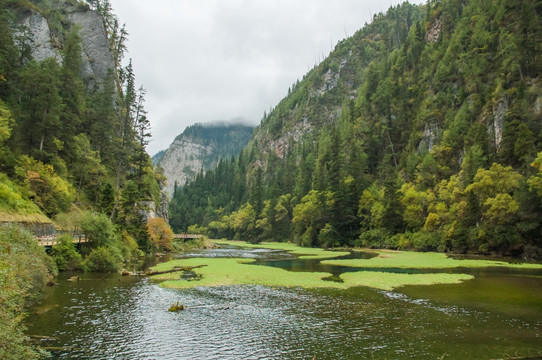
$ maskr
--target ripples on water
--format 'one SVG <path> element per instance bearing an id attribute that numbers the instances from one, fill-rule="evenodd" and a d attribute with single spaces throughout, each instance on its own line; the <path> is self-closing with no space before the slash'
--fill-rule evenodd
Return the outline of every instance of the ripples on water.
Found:
<path id="1" fill-rule="evenodd" d="M 296 259 L 296 256 L 293 255 L 282 250 L 266 249 L 260 249 L 256 248 L 244 249 L 237 247 L 223 247 L 225 248 L 220 248 L 208 250 L 193 251 L 182 254 L 173 254 L 173 258 L 191 258 L 195 257 L 218 258 L 246 258 L 262 260 L 281 260 Z"/>
<path id="2" fill-rule="evenodd" d="M 163 289 L 145 279 L 118 277 L 104 280 L 87 279 L 77 283 L 70 283 L 60 280 L 58 286 L 51 290 L 46 302 L 60 305 L 39 316 L 31 315 L 29 333 L 49 336 L 59 339 L 46 345 L 64 348 L 53 352 L 53 358 L 70 359 L 358 359 L 374 358 L 378 359 L 439 358 L 446 353 L 446 359 L 491 358 L 488 354 L 505 354 L 515 349 L 525 354 L 542 351 L 539 341 L 542 324 L 539 319 L 528 321 L 451 304 L 445 305 L 409 297 L 401 293 L 360 288 L 343 291 L 325 289 L 310 291 L 259 286 L 237 286 L 183 290 Z M 277 255 L 273 251 L 257 249 L 246 250 L 223 249 L 211 252 L 216 256 L 229 257 L 271 258 Z M 186 305 L 186 310 L 176 313 L 169 312 L 168 307 L 177 302 Z"/>

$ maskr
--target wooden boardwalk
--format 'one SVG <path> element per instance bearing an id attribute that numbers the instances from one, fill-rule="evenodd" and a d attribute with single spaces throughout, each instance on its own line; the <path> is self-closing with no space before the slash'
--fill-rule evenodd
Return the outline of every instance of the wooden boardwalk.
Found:
<path id="1" fill-rule="evenodd" d="M 38 242 L 40 246 L 51 247 L 58 244 L 58 240 L 57 240 L 59 236 L 55 235 L 49 235 L 47 236 L 37 236 L 35 237 Z M 197 239 L 202 237 L 204 235 L 198 234 L 190 234 L 185 233 L 181 234 L 174 234 L 174 239 Z M 84 235 L 73 235 L 73 243 L 79 244 L 82 243 L 86 243 L 90 241 Z"/>
<path id="2" fill-rule="evenodd" d="M 38 242 L 40 246 L 49 247 L 53 246 L 57 244 L 58 244 L 57 235 L 50 235 L 46 236 L 37 236 L 36 239 Z M 73 239 L 72 242 L 77 244 L 81 243 L 85 243 L 89 241 L 90 240 L 86 239 L 85 235 L 73 235 Z"/>
<path id="3" fill-rule="evenodd" d="M 174 238 L 177 239 L 195 239 L 200 238 L 204 235 L 198 234 L 190 234 L 184 233 L 182 234 L 174 234 Z"/>

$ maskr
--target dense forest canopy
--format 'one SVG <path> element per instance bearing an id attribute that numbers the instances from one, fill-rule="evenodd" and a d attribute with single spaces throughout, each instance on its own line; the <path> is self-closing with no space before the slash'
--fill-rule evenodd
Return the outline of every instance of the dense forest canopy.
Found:
<path id="1" fill-rule="evenodd" d="M 289 89 L 288 94 L 269 114 L 265 114 L 251 141 L 238 157 L 221 161 L 215 170 L 199 177 L 177 193 L 170 206 L 175 230 L 197 229 L 215 237 L 234 237 L 255 242 L 265 240 L 294 241 L 305 246 L 338 246 L 351 245 L 463 252 L 502 253 L 535 257 L 542 257 L 542 91 L 540 74 L 542 69 L 542 2 L 534 0 L 513 1 L 509 0 L 440 0 L 417 6 L 406 3 L 390 8 L 386 14 L 380 14 L 352 37 L 340 42 L 330 56 Z"/>
<path id="2" fill-rule="evenodd" d="M 59 214 L 68 212 L 75 207 L 104 213 L 120 226 L 127 228 L 144 248 L 148 245 L 140 212 L 144 201 L 160 201 L 159 182 L 163 180 L 153 169 L 145 149 L 150 137 L 150 126 L 144 106 L 145 89 L 137 88 L 131 60 L 126 67 L 122 65 L 127 34 L 112 11 L 108 1 L 91 1 L 87 4 L 75 1 L 36 1 L 32 2 L 2 0 L 0 4 L 1 15 L 0 64 L 0 102 L 1 126 L 0 171 L 3 178 L 1 210 L 24 223 L 30 214 L 41 213 L 52 219 Z M 78 25 L 69 20 L 69 6 L 75 7 L 75 11 L 88 12 L 92 9 L 101 15 L 114 62 L 107 75 L 102 79 L 85 77 L 82 71 L 83 61 L 81 36 Z M 61 55 L 61 60 L 51 57 L 38 61 L 32 57 L 32 37 L 20 19 L 29 14 L 38 14 L 46 19 L 51 31 L 51 38 Z"/>

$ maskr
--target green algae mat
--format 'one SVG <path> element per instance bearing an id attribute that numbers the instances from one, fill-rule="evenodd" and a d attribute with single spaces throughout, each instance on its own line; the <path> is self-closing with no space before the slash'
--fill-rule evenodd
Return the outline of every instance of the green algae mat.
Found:
<path id="1" fill-rule="evenodd" d="M 178 271 L 152 276 L 152 280 L 161 281 L 160 286 L 168 288 L 191 288 L 203 286 L 252 285 L 260 285 L 281 287 L 330 288 L 345 289 L 356 286 L 362 286 L 385 290 L 389 290 L 408 285 L 454 284 L 473 279 L 474 275 L 458 273 L 401 273 L 385 271 L 388 269 L 435 269 L 497 267 L 528 269 L 542 269 L 542 264 L 512 264 L 500 261 L 484 260 L 461 260 L 449 258 L 443 253 L 399 251 L 374 251 L 379 255 L 369 259 L 335 259 L 351 253 L 342 251 L 332 251 L 314 248 L 304 248 L 288 243 L 272 243 L 250 244 L 245 242 L 220 240 L 214 242 L 220 245 L 232 245 L 249 248 L 261 248 L 285 251 L 297 255 L 300 260 L 328 259 L 320 262 L 325 265 L 355 267 L 361 271 L 344 272 L 338 278 L 327 272 L 314 272 L 290 271 L 277 267 L 252 264 L 257 260 L 240 258 L 191 258 L 174 260 L 152 267 L 152 271 L 167 271 L 179 267 L 202 266 L 192 270 L 198 276 L 193 280 L 180 279 L 184 271 Z"/>
<path id="2" fill-rule="evenodd" d="M 451 284 L 474 278 L 473 276 L 465 274 L 403 274 L 382 272 L 364 271 L 344 273 L 340 277 L 344 282 L 328 281 L 322 279 L 333 274 L 322 272 L 294 272 L 274 267 L 250 264 L 256 260 L 248 259 L 224 258 L 192 258 L 169 261 L 152 268 L 153 271 L 163 271 L 177 267 L 206 265 L 193 270 L 196 274 L 201 275 L 201 279 L 188 281 L 179 279 L 183 271 L 151 276 L 155 280 L 162 281 L 160 286 L 168 288 L 192 288 L 201 286 L 252 285 L 261 285 L 283 287 L 321 288 L 333 288 L 344 289 L 355 286 L 364 286 L 386 290 L 390 290 L 400 286 L 411 285 Z"/>

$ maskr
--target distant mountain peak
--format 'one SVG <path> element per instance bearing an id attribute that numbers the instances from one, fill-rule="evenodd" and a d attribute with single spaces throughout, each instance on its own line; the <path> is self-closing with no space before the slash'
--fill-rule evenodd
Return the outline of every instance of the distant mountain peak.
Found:
<path id="1" fill-rule="evenodd" d="M 250 126 L 245 119 L 238 118 L 228 121 L 217 121 L 206 123 L 197 123 L 188 127 L 179 135 L 175 139 L 169 147 L 153 156 L 153 162 L 164 169 L 164 174 L 167 178 L 166 191 L 171 198 L 175 189 L 175 185 L 182 186 L 196 177 L 197 174 L 216 167 L 220 159 L 238 155 L 251 138 L 254 127 Z"/>

